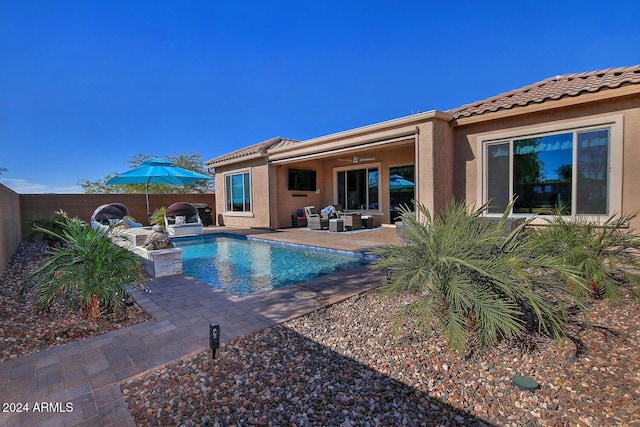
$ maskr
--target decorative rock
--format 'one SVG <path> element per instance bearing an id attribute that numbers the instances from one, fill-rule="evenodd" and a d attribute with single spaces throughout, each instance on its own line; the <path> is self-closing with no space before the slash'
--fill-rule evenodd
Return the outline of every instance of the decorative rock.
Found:
<path id="1" fill-rule="evenodd" d="M 396 338 L 391 321 L 394 313 L 411 301 L 411 296 L 381 300 L 372 292 L 222 345 L 217 360 L 211 361 L 207 353 L 169 365 L 166 370 L 170 378 L 144 382 L 151 374 L 126 384 L 126 398 L 138 425 L 152 425 L 146 418 L 137 416 L 136 401 L 158 401 L 162 407 L 167 405 L 149 394 L 152 389 L 164 390 L 165 399 L 185 399 L 186 390 L 193 386 L 186 375 L 207 372 L 212 391 L 203 392 L 196 388 L 183 410 L 173 406 L 173 413 L 152 421 L 159 425 L 176 424 L 171 417 L 178 417 L 186 425 L 204 425 L 200 414 L 207 413 L 211 418 L 208 425 L 256 425 L 260 419 L 269 420 L 268 425 L 351 425 L 355 426 L 412 425 L 518 426 L 533 424 L 555 426 L 570 424 L 611 425 L 632 425 L 640 420 L 637 412 L 640 358 L 640 309 L 638 303 L 630 301 L 615 307 L 598 303 L 592 322 L 620 331 L 619 325 L 632 325 L 625 334 L 603 341 L 598 330 L 579 331 L 587 355 L 596 362 L 585 367 L 571 342 L 557 347 L 552 340 L 539 340 L 537 347 L 529 354 L 512 342 L 504 342 L 497 348 L 466 360 L 447 352 L 445 340 L 437 334 L 426 335 L 418 332 L 414 321 L 407 320 Z M 513 387 L 511 380 L 516 372 L 528 372 L 534 377 L 553 379 L 534 394 Z M 606 403 L 613 396 L 620 396 L 617 404 Z M 595 375 L 592 366 L 603 367 Z M 612 385 L 620 389 L 613 392 Z"/>
<path id="2" fill-rule="evenodd" d="M 147 236 L 143 245 L 142 245 L 144 249 L 150 250 L 154 250 L 174 248 L 174 244 L 170 239 L 168 234 L 161 225 L 155 224 L 152 228 L 152 230 Z"/>

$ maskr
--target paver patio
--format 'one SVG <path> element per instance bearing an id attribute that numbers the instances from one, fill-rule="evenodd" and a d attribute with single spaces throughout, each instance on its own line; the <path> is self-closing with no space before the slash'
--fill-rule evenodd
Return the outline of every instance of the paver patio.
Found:
<path id="1" fill-rule="evenodd" d="M 239 298 L 185 275 L 179 275 L 153 279 L 147 286 L 151 293 L 136 290 L 131 293 L 137 303 L 152 316 L 152 320 L 91 338 L 0 362 L 0 393 L 3 404 L 29 404 L 29 412 L 0 412 L 0 426 L 135 426 L 120 390 L 120 382 L 177 359 L 184 358 L 209 348 L 209 323 L 214 322 L 221 326 L 221 342 L 227 342 L 235 338 L 308 313 L 378 286 L 384 281 L 384 274 L 361 267 L 263 293 Z M 382 244 L 399 242 L 394 228 L 382 228 L 356 234 L 318 232 L 296 229 L 260 234 L 260 238 L 326 247 L 345 250 L 362 251 Z M 254 234 L 246 229 L 243 234 Z M 3 409 L 15 409 L 6 405 Z"/>

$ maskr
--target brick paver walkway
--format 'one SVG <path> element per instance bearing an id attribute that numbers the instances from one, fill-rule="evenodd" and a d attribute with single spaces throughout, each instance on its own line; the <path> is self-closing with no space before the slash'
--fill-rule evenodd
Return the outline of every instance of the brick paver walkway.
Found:
<path id="1" fill-rule="evenodd" d="M 220 325 L 222 343 L 235 338 L 305 314 L 380 285 L 384 279 L 384 275 L 372 272 L 365 266 L 276 290 L 243 298 L 239 298 L 187 276 L 181 275 L 154 279 L 148 285 L 149 293 L 135 291 L 131 294 L 138 303 L 153 316 L 152 320 L 95 337 L 21 357 L 10 359 L 0 364 L 0 394 L 4 412 L 0 413 L 0 426 L 135 426 L 120 389 L 120 382 L 172 361 L 208 349 L 209 325 L 213 321 Z M 327 238 L 326 246 L 354 250 L 353 236 L 328 234 L 313 234 L 315 242 Z M 368 239 L 363 234 L 360 249 L 393 240 L 390 231 L 370 232 Z M 280 234 L 279 240 L 302 243 L 310 238 L 309 232 L 293 231 Z M 16 413 L 16 405 L 28 404 L 29 412 Z"/>

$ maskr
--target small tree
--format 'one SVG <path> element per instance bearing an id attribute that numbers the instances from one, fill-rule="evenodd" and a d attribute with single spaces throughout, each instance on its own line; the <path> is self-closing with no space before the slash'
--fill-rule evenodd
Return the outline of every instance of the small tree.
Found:
<path id="1" fill-rule="evenodd" d="M 48 260 L 28 279 L 28 283 L 34 285 L 41 308 L 46 308 L 56 295 L 62 294 L 70 301 L 80 301 L 81 305 L 94 320 L 100 316 L 100 305 L 112 308 L 117 315 L 123 307 L 128 285 L 142 280 L 143 271 L 141 263 L 135 254 L 114 244 L 106 233 L 89 228 L 84 222 L 76 218 L 71 219 L 64 212 L 60 212 L 63 218 L 59 221 L 62 231 L 56 231 L 36 226 L 37 231 L 53 236 L 62 243 L 60 247 L 54 248 Z"/>

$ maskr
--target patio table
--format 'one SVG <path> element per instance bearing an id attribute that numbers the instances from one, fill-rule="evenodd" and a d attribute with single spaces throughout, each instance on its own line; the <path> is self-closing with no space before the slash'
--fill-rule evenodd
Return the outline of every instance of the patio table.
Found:
<path id="1" fill-rule="evenodd" d="M 329 231 L 334 232 L 340 232 L 344 231 L 344 223 L 343 219 L 329 219 Z"/>
<path id="2" fill-rule="evenodd" d="M 347 230 L 356 230 L 362 228 L 361 213 L 343 213 L 341 217 L 344 222 L 344 228 Z"/>

